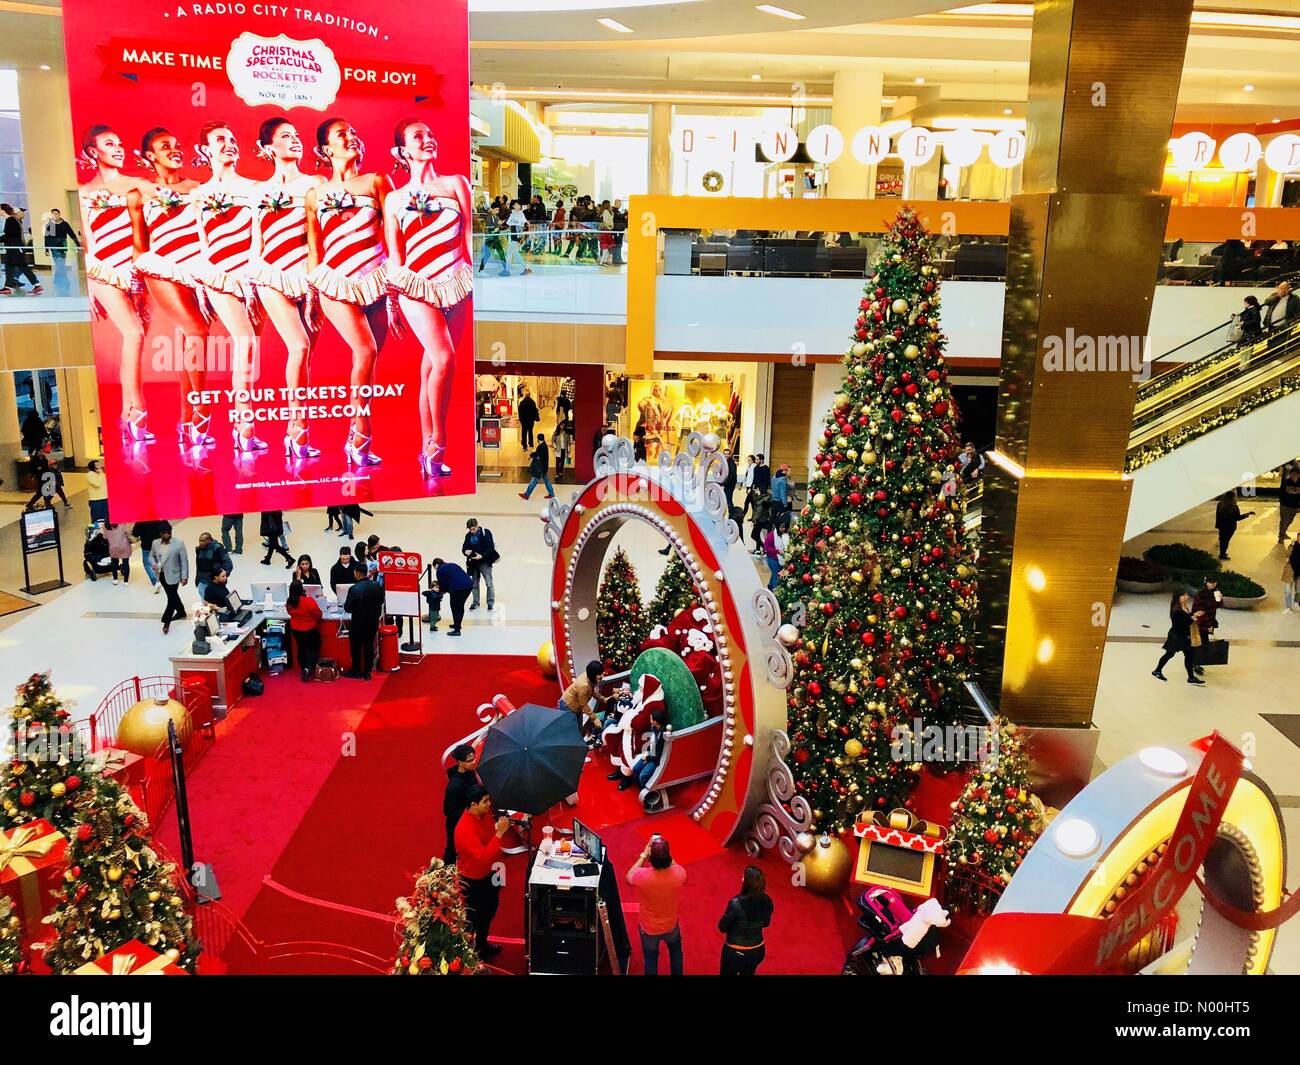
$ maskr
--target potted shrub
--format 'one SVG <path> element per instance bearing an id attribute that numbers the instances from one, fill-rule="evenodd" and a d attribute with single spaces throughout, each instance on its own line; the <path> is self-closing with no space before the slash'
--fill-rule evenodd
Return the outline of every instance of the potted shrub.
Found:
<path id="1" fill-rule="evenodd" d="M 1131 557 L 1122 557 L 1119 562 L 1117 576 L 1117 587 L 1122 591 L 1137 594 L 1152 594 L 1169 590 L 1170 580 L 1169 570 L 1163 566 L 1143 558 Z"/>
<path id="2" fill-rule="evenodd" d="M 1224 571 L 1218 575 L 1218 588 L 1223 597 L 1223 606 L 1228 609 L 1252 609 L 1265 600 L 1267 593 L 1265 588 L 1247 576 L 1234 571 Z"/>
<path id="3" fill-rule="evenodd" d="M 1165 567 L 1173 578 L 1187 580 L 1192 583 L 1199 585 L 1205 574 L 1216 571 L 1220 568 L 1220 563 L 1214 555 L 1207 551 L 1182 543 L 1153 545 L 1145 551 L 1143 557 L 1149 561 Z"/>

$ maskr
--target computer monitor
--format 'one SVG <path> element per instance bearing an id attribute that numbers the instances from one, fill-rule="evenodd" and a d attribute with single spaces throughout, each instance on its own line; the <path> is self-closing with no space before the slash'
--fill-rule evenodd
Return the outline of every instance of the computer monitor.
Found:
<path id="1" fill-rule="evenodd" d="M 573 822 L 573 844 L 598 863 L 604 863 L 604 846 L 600 837 L 591 829 L 575 818 Z"/>
<path id="2" fill-rule="evenodd" d="M 288 585 L 284 582 L 275 582 L 267 583 L 252 583 L 250 593 L 250 603 L 254 606 L 262 606 L 269 592 L 273 606 L 283 606 L 287 599 L 288 591 Z"/>
<path id="3" fill-rule="evenodd" d="M 335 592 L 337 603 L 340 609 L 343 609 L 349 592 L 353 586 L 352 583 L 335 585 Z"/>
<path id="4" fill-rule="evenodd" d="M 323 586 L 319 584 L 311 583 L 304 585 L 303 590 L 306 595 L 316 600 L 323 590 Z"/>
<path id="5" fill-rule="evenodd" d="M 242 600 L 237 591 L 233 588 L 228 588 L 228 613 L 232 615 L 238 614 L 244 605 Z"/>

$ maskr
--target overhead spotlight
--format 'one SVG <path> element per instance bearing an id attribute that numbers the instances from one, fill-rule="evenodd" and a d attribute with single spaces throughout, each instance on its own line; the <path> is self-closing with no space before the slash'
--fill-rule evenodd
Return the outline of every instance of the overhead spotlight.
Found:
<path id="1" fill-rule="evenodd" d="M 51 70 L 51 66 L 48 64 L 40 64 L 40 69 L 43 71 L 47 71 Z"/>
<path id="2" fill-rule="evenodd" d="M 925 85 L 925 78 L 919 76 L 914 79 L 914 83 L 917 85 Z"/>
<path id="3" fill-rule="evenodd" d="M 634 32 L 631 28 L 620 22 L 611 18 L 602 17 L 597 19 L 598 23 L 610 30 L 622 33 L 630 33 Z"/>
<path id="4" fill-rule="evenodd" d="M 1242 86 L 1242 91 L 1247 92 L 1252 92 L 1256 89 L 1254 85 L 1249 83 Z"/>
<path id="5" fill-rule="evenodd" d="M 750 80 L 757 81 L 761 80 L 761 74 L 757 73 L 753 73 Z"/>
<path id="6" fill-rule="evenodd" d="M 1281 121 L 1279 117 L 1275 117 L 1271 119 L 1272 124 L 1277 124 Z"/>
<path id="7" fill-rule="evenodd" d="M 1013 114 L 1013 109 L 1008 107 L 1003 109 L 1003 114 L 1008 116 Z"/>
<path id="8" fill-rule="evenodd" d="M 755 9 L 768 14 L 790 20 L 804 20 L 807 16 L 770 4 L 758 4 Z"/>

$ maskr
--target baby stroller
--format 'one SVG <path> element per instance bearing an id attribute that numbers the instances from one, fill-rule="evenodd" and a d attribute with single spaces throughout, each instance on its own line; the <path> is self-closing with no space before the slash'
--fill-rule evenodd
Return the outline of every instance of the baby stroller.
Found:
<path id="1" fill-rule="evenodd" d="M 934 898 L 927 900 L 913 913 L 898 892 L 888 888 L 869 888 L 858 897 L 859 923 L 866 933 L 850 951 L 843 964 L 841 975 L 925 975 L 920 958 L 938 951 L 940 936 L 939 929 L 949 924 L 947 913 Z"/>

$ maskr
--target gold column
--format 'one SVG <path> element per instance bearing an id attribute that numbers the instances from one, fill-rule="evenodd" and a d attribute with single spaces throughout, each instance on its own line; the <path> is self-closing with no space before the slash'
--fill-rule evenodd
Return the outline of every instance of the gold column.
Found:
<path id="1" fill-rule="evenodd" d="M 673 110 L 671 103 L 651 103 L 649 122 L 649 193 L 653 195 L 669 195 L 672 190 L 672 147 L 671 143 Z"/>
<path id="2" fill-rule="evenodd" d="M 1012 200 L 996 449 L 987 468 L 982 523 L 981 681 L 989 693 L 999 692 L 999 710 L 1017 722 L 1039 726 L 1085 726 L 1090 724 L 1130 491 L 1123 469 L 1132 419 L 1137 365 L 1148 326 L 1169 202 L 1157 193 L 1178 94 L 1193 0 L 1037 0 L 1033 22 L 1024 192 Z M 1102 357 L 1085 365 L 1089 352 Z"/>

